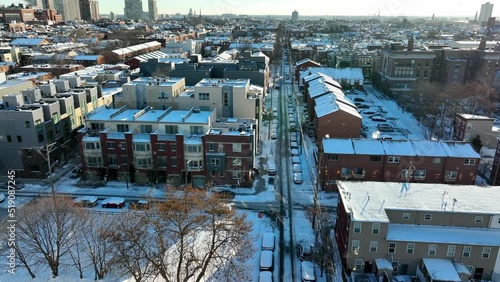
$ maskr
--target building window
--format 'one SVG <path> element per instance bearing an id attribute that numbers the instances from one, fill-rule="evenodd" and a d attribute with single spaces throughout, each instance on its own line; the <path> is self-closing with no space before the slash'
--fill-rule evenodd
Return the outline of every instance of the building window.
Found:
<path id="1" fill-rule="evenodd" d="M 22 136 L 18 135 L 17 136 L 17 141 L 20 143 L 22 143 Z"/>
<path id="2" fill-rule="evenodd" d="M 166 157 L 158 157 L 158 167 L 161 168 L 166 168 L 167 166 L 167 161 Z"/>
<path id="3" fill-rule="evenodd" d="M 115 143 L 113 142 L 106 142 L 108 150 L 109 149 L 114 149 L 115 147 Z"/>
<path id="4" fill-rule="evenodd" d="M 353 240 L 352 243 L 352 247 L 351 249 L 354 254 L 358 254 L 359 252 L 360 245 L 360 241 L 358 240 Z"/>
<path id="5" fill-rule="evenodd" d="M 177 134 L 178 132 L 178 126 L 176 125 L 165 125 L 165 133 L 168 134 Z"/>
<path id="6" fill-rule="evenodd" d="M 437 251 L 437 245 L 433 244 L 430 244 L 428 248 L 428 255 L 431 256 L 435 256 Z"/>
<path id="7" fill-rule="evenodd" d="M 381 156 L 371 156 L 370 159 L 371 162 L 380 162 L 381 160 Z"/>
<path id="8" fill-rule="evenodd" d="M 153 132 L 153 128 L 152 125 L 140 125 L 140 132 L 143 133 L 149 133 Z"/>
<path id="9" fill-rule="evenodd" d="M 143 152 L 150 151 L 150 144 L 148 143 L 138 143 L 134 144 L 134 150 L 137 151 Z"/>
<path id="10" fill-rule="evenodd" d="M 99 150 L 100 148 L 100 143 L 89 142 L 85 142 L 85 149 L 88 150 Z"/>
<path id="11" fill-rule="evenodd" d="M 241 143 L 234 143 L 233 146 L 233 152 L 242 152 L 242 147 Z"/>
<path id="12" fill-rule="evenodd" d="M 199 93 L 199 100 L 209 100 L 210 94 L 208 93 Z"/>
<path id="13" fill-rule="evenodd" d="M 120 132 L 127 132 L 129 131 L 129 127 L 128 124 L 117 124 L 117 131 Z"/>
<path id="14" fill-rule="evenodd" d="M 166 144 L 164 143 L 158 143 L 157 146 L 157 150 L 160 151 L 165 151 L 166 149 Z"/>
<path id="15" fill-rule="evenodd" d="M 7 136 L 7 142 L 12 142 L 12 138 L 11 135 L 7 135 L 6 138 Z"/>
<path id="16" fill-rule="evenodd" d="M 215 167 L 219 167 L 220 165 L 220 159 L 212 158 L 210 162 L 211 162 L 211 166 Z"/>
<path id="17" fill-rule="evenodd" d="M 394 242 L 389 242 L 388 245 L 388 253 L 390 254 L 394 254 L 396 250 L 396 243 Z"/>
<path id="18" fill-rule="evenodd" d="M 454 245 L 449 245 L 447 251 L 447 257 L 453 257 L 455 256 L 456 246 Z"/>
<path id="19" fill-rule="evenodd" d="M 432 164 L 439 165 L 437 164 L 441 164 L 442 160 L 441 158 L 433 158 L 432 160 Z"/>
<path id="20" fill-rule="evenodd" d="M 473 272 L 474 268 L 472 265 L 465 265 L 465 266 L 470 273 L 475 273 Z"/>
<path id="21" fill-rule="evenodd" d="M 353 233 L 358 234 L 362 233 L 361 232 L 361 222 L 354 222 L 354 224 Z"/>
<path id="22" fill-rule="evenodd" d="M 407 243 L 407 247 L 406 254 L 410 254 L 410 255 L 414 253 L 415 245 L 415 243 Z"/>
<path id="23" fill-rule="evenodd" d="M 465 159 L 464 161 L 464 165 L 475 165 L 475 161 L 477 160 L 474 159 Z"/>
<path id="24" fill-rule="evenodd" d="M 111 166 L 116 166 L 117 164 L 117 160 L 116 156 L 108 156 L 108 165 Z"/>
<path id="25" fill-rule="evenodd" d="M 462 257 L 467 258 L 469 258 L 471 256 L 471 252 L 472 248 L 471 246 L 464 246 L 463 250 Z"/>
<path id="26" fill-rule="evenodd" d="M 372 234 L 376 235 L 380 233 L 380 223 L 373 223 L 372 228 Z"/>
<path id="27" fill-rule="evenodd" d="M 219 177 L 222 178 L 224 177 L 224 171 L 219 171 Z"/>
<path id="28" fill-rule="evenodd" d="M 233 166 L 241 166 L 241 158 L 233 158 L 232 162 Z"/>
<path id="29" fill-rule="evenodd" d="M 370 244 L 370 250 L 368 250 L 372 253 L 376 253 L 378 249 L 378 241 L 371 241 Z"/>
<path id="30" fill-rule="evenodd" d="M 173 167 L 177 167 L 178 163 L 178 161 L 177 157 L 172 157 L 171 159 L 171 163 Z"/>
<path id="31" fill-rule="evenodd" d="M 426 175 L 426 170 L 415 170 L 414 173 L 414 178 L 417 179 L 425 179 Z"/>
<path id="32" fill-rule="evenodd" d="M 120 142 L 119 145 L 120 149 L 125 150 L 126 150 L 126 142 Z"/>
<path id="33" fill-rule="evenodd" d="M 445 174 L 445 179 L 448 180 L 455 180 L 457 177 L 457 171 L 446 171 Z"/>
<path id="34" fill-rule="evenodd" d="M 483 216 L 476 216 L 475 219 L 475 223 L 482 223 L 483 221 Z"/>
<path id="35" fill-rule="evenodd" d="M 190 134 L 194 134 L 199 135 L 204 134 L 204 127 L 202 126 L 190 126 Z"/>
<path id="36" fill-rule="evenodd" d="M 186 145 L 186 152 L 193 153 L 197 153 L 201 152 L 201 146 L 195 145 Z"/>
<path id="37" fill-rule="evenodd" d="M 396 156 L 389 156 L 388 159 L 388 163 L 399 163 L 400 161 L 400 157 Z"/>
<path id="38" fill-rule="evenodd" d="M 121 158 L 122 162 L 123 165 L 127 165 L 128 164 L 128 160 L 127 156 L 123 156 L 122 154 Z"/>
<path id="39" fill-rule="evenodd" d="M 402 218 L 404 220 L 409 220 L 410 218 L 410 213 L 403 213 Z"/>
<path id="40" fill-rule="evenodd" d="M 172 144 L 174 143 L 170 144 L 170 148 L 171 152 L 176 152 L 176 144 Z"/>
<path id="41" fill-rule="evenodd" d="M 215 143 L 209 143 L 208 145 L 210 153 L 211 152 L 215 151 L 215 146 L 216 148 L 215 144 L 216 145 Z"/>
<path id="42" fill-rule="evenodd" d="M 102 160 L 101 157 L 86 157 L 86 161 L 88 166 L 100 166 L 102 164 Z"/>
<path id="43" fill-rule="evenodd" d="M 489 259 L 491 251 L 491 248 L 489 247 L 484 247 L 482 251 L 482 253 L 481 258 L 484 259 Z"/>
<path id="44" fill-rule="evenodd" d="M 150 158 L 136 158 L 136 161 L 135 162 L 137 166 L 142 167 L 146 167 L 148 166 L 152 164 L 150 163 L 152 163 Z"/>
<path id="45" fill-rule="evenodd" d="M 30 121 L 25 121 L 25 127 L 27 128 L 31 128 L 31 124 Z"/>
<path id="46" fill-rule="evenodd" d="M 431 221 L 432 219 L 432 214 L 425 214 L 424 216 L 424 220 L 427 221 Z"/>
<path id="47" fill-rule="evenodd" d="M 399 262 L 397 261 L 393 261 L 391 262 L 393 269 L 393 271 L 397 271 L 399 264 Z"/>
<path id="48" fill-rule="evenodd" d="M 337 161 L 339 160 L 339 156 L 338 155 L 334 155 L 328 154 L 327 157 L 328 160 L 333 161 Z"/>
<path id="49" fill-rule="evenodd" d="M 361 259 L 356 259 L 355 261 L 355 265 L 353 270 L 358 270 L 358 271 L 362 270 L 363 262 L 363 260 Z"/>
<path id="50" fill-rule="evenodd" d="M 236 171 L 232 171 L 232 179 L 239 180 L 241 179 L 241 173 L 242 172 L 238 171 L 234 170 Z"/>

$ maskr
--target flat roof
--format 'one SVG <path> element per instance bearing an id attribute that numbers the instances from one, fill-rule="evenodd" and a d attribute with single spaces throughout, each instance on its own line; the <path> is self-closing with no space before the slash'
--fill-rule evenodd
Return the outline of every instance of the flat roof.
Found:
<path id="1" fill-rule="evenodd" d="M 449 212 L 453 209 L 454 212 L 467 213 L 500 214 L 500 187 L 494 186 L 487 187 L 468 185 L 433 184 L 419 183 L 411 183 L 408 185 L 398 182 L 386 182 L 358 181 L 354 182 L 348 181 L 337 181 L 340 196 L 347 212 L 351 213 L 352 217 L 354 221 L 378 222 L 390 222 L 384 210 L 412 210 Z"/>

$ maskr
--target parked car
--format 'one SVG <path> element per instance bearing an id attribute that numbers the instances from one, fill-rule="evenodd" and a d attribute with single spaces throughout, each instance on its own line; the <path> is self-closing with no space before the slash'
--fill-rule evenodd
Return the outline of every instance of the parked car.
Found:
<path id="1" fill-rule="evenodd" d="M 294 156 L 299 156 L 299 152 L 298 149 L 291 149 L 291 155 Z"/>
<path id="2" fill-rule="evenodd" d="M 292 159 L 292 164 L 300 164 L 300 158 L 297 156 L 293 156 Z"/>
<path id="3" fill-rule="evenodd" d="M 298 149 L 298 143 L 296 141 L 292 141 L 290 144 L 291 149 Z"/>
<path id="4" fill-rule="evenodd" d="M 270 137 L 272 140 L 276 140 L 277 139 L 277 135 L 276 131 L 272 131 Z"/>
<path id="5" fill-rule="evenodd" d="M 104 208 L 123 208 L 125 205 L 125 199 L 120 197 L 113 197 L 109 198 L 106 198 L 106 199 L 102 201 L 101 206 Z"/>
<path id="6" fill-rule="evenodd" d="M 314 245 L 302 242 L 297 245 L 297 252 L 299 256 L 300 260 L 305 261 L 310 261 L 312 256 L 312 252 L 313 246 Z"/>
<path id="7" fill-rule="evenodd" d="M 295 184 L 302 184 L 303 180 L 303 178 L 302 173 L 294 173 L 293 176 L 293 180 Z"/>
<path id="8" fill-rule="evenodd" d="M 10 186 L 10 190 L 14 189 L 17 190 L 24 188 L 25 185 L 18 180 L 14 180 L 16 181 L 9 181 L 4 183 L 0 185 L 0 189 L 7 190 L 9 190 L 9 186 Z"/>
<path id="9" fill-rule="evenodd" d="M 293 164 L 293 172 L 296 173 L 302 173 L 302 169 L 301 164 Z"/>
<path id="10" fill-rule="evenodd" d="M 260 270 L 263 271 L 272 271 L 273 269 L 274 264 L 273 262 L 274 260 L 273 255 L 273 251 L 266 250 L 262 250 L 264 251 L 261 251 L 260 262 Z"/>
<path id="11" fill-rule="evenodd" d="M 150 202 L 146 200 L 137 200 L 132 202 L 131 202 L 129 206 L 130 209 L 139 210 L 146 210 L 150 208 Z"/>
<path id="12" fill-rule="evenodd" d="M 261 271 L 259 275 L 259 282 L 272 282 L 273 280 L 272 272 L 270 271 Z"/>
<path id="13" fill-rule="evenodd" d="M 83 207 L 93 207 L 97 206 L 98 200 L 99 199 L 95 196 L 81 196 L 83 197 L 78 197 L 73 200 L 74 204 Z"/>
<path id="14" fill-rule="evenodd" d="M 218 191 L 214 193 L 218 194 L 221 199 L 225 199 L 227 200 L 234 199 L 234 198 L 236 194 L 234 192 L 226 190 L 221 190 L 223 191 Z"/>
<path id="15" fill-rule="evenodd" d="M 381 116 L 375 116 L 371 117 L 371 119 L 372 121 L 385 122 L 387 121 L 387 119 Z"/>
<path id="16" fill-rule="evenodd" d="M 70 172 L 69 176 L 70 178 L 75 179 L 81 176 L 81 175 L 83 171 L 81 167 L 76 167 Z"/>
<path id="17" fill-rule="evenodd" d="M 308 261 L 305 261 L 301 262 L 301 277 L 302 275 L 301 281 L 306 282 L 315 282 L 315 273 L 314 269 L 315 267 L 313 263 Z"/>

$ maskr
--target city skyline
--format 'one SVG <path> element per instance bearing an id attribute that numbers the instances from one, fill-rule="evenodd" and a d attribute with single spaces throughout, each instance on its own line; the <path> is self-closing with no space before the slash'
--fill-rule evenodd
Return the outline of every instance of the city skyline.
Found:
<path id="1" fill-rule="evenodd" d="M 323 0 L 316 0 L 307 2 L 296 0 L 276 0 L 271 3 L 263 0 L 256 0 L 251 2 L 240 0 L 214 0 L 210 2 L 198 0 L 186 0 L 169 6 L 167 0 L 157 0 L 158 14 L 188 14 L 190 7 L 198 15 L 201 9 L 202 15 L 220 15 L 225 13 L 255 15 L 290 15 L 295 10 L 299 11 L 299 16 L 368 16 L 372 15 L 391 16 L 432 16 L 434 13 L 436 17 L 460 16 L 474 18 L 475 13 L 480 10 L 482 4 L 488 2 L 484 0 L 462 1 L 445 0 L 441 1 L 423 0 L 418 2 L 403 0 L 376 0 L 368 2 L 361 0 L 350 0 L 349 5 Z M 124 15 L 124 0 L 105 1 L 100 0 L 99 5 L 100 14 L 108 14 L 112 11 L 117 15 Z M 0 0 L 0 5 L 9 5 L 13 3 L 19 3 L 24 1 Z M 500 6 L 493 8 L 493 17 L 500 17 Z M 143 11 L 148 11 L 148 1 L 143 1 Z"/>

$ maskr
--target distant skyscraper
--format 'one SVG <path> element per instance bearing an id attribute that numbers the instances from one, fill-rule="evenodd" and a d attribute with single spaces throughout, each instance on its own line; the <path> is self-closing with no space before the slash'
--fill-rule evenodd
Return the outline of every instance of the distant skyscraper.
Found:
<path id="1" fill-rule="evenodd" d="M 129 19 L 142 19 L 143 17 L 142 0 L 125 0 L 125 7 L 124 9 L 125 17 Z"/>
<path id="2" fill-rule="evenodd" d="M 298 21 L 298 18 L 299 14 L 295 9 L 292 13 L 292 21 Z"/>
<path id="3" fill-rule="evenodd" d="M 27 3 L 35 8 L 42 9 L 53 9 L 54 7 L 53 0 L 26 0 Z"/>
<path id="4" fill-rule="evenodd" d="M 81 18 L 79 0 L 54 0 L 54 9 L 55 9 L 61 14 L 64 21 L 75 20 L 81 20 Z"/>
<path id="5" fill-rule="evenodd" d="M 115 16 L 114 12 L 111 11 L 110 14 L 110 20 L 113 21 L 115 20 Z"/>
<path id="6" fill-rule="evenodd" d="M 149 0 L 148 3 L 148 8 L 149 16 L 150 20 L 155 21 L 159 20 L 158 19 L 158 13 L 156 0 Z"/>
<path id="7" fill-rule="evenodd" d="M 478 21 L 481 25 L 486 25 L 488 21 L 489 18 L 491 17 L 493 9 L 493 4 L 489 3 L 491 2 L 487 2 L 483 4 L 482 3 Z"/>
<path id="8" fill-rule="evenodd" d="M 188 17 L 192 17 L 193 15 L 193 11 L 191 7 L 189 10 Z"/>
<path id="9" fill-rule="evenodd" d="M 80 8 L 81 16 L 82 19 L 88 21 L 94 20 L 95 21 L 99 19 L 99 10 L 98 1 L 96 0 L 79 0 L 80 4 Z"/>

